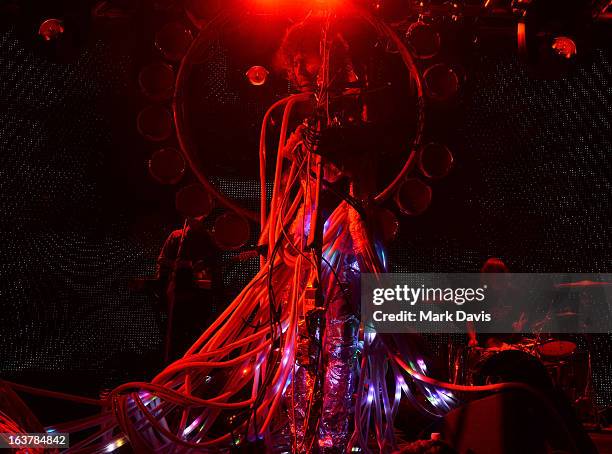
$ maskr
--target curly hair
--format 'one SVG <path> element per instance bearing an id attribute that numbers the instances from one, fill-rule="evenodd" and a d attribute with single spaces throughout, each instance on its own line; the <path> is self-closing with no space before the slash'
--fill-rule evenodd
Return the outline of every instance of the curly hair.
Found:
<path id="1" fill-rule="evenodd" d="M 365 76 L 368 64 L 374 55 L 371 44 L 372 36 L 368 36 L 367 29 L 357 20 L 353 18 L 334 21 L 330 29 L 333 36 L 333 47 L 331 51 L 336 63 L 351 68 L 360 79 Z M 290 80 L 294 81 L 292 71 L 295 56 L 299 54 L 312 55 L 320 55 L 321 51 L 320 47 L 321 43 L 322 31 L 325 26 L 325 18 L 318 16 L 311 16 L 304 20 L 294 25 L 287 30 L 279 48 L 275 61 L 277 68 L 284 70 Z"/>

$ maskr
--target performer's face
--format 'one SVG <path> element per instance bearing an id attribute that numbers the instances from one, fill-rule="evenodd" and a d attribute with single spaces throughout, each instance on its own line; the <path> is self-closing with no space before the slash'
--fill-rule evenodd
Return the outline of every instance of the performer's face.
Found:
<path id="1" fill-rule="evenodd" d="M 321 59 L 317 52 L 298 52 L 294 55 L 293 62 L 293 75 L 298 87 L 302 91 L 312 91 L 315 87 L 318 74 L 321 67 Z"/>

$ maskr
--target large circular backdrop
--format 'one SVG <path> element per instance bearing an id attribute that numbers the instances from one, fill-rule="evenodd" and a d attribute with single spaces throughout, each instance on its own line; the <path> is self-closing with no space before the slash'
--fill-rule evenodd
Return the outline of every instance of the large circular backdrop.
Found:
<path id="1" fill-rule="evenodd" d="M 193 171 L 203 184 L 225 204 L 253 219 L 258 217 L 232 200 L 231 194 L 225 193 L 218 183 L 220 176 L 226 181 L 255 180 L 259 175 L 259 144 L 262 121 L 265 113 L 275 102 L 298 91 L 287 75 L 291 70 L 281 56 L 279 50 L 288 31 L 297 24 L 308 24 L 317 13 L 312 11 L 234 10 L 218 17 L 203 27 L 181 63 L 177 78 L 174 104 L 177 135 L 182 151 Z M 383 23 L 360 10 L 343 7 L 332 15 L 330 29 L 343 45 L 359 56 L 365 69 L 360 77 L 368 79 L 362 86 L 362 98 L 368 107 L 369 124 L 365 131 L 344 131 L 342 138 L 345 149 L 345 159 L 368 159 L 377 177 L 377 191 L 371 195 L 388 197 L 397 185 L 389 186 L 402 171 L 420 139 L 423 124 L 423 108 L 420 78 L 409 54 L 399 38 Z M 267 132 L 268 150 L 275 150 L 282 116 L 282 108 L 272 115 Z M 302 121 L 307 114 L 298 110 L 293 116 L 292 130 Z M 356 149 L 365 147 L 370 151 L 366 154 Z M 313 33 L 321 34 L 315 27 Z"/>

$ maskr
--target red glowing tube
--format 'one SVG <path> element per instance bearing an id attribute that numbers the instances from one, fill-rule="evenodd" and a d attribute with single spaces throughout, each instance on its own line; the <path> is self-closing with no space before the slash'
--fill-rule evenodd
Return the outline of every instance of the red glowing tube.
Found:
<path id="1" fill-rule="evenodd" d="M 262 123 L 260 138 L 259 156 L 260 160 L 260 185 L 261 195 L 260 218 L 260 223 L 262 227 L 266 224 L 267 216 L 266 195 L 267 191 L 266 184 L 266 177 L 265 173 L 267 160 L 266 153 L 266 132 L 268 123 L 272 113 L 277 108 L 288 103 L 290 101 L 305 100 L 312 96 L 311 94 L 297 94 L 282 99 L 273 104 L 268 110 L 264 116 Z"/>

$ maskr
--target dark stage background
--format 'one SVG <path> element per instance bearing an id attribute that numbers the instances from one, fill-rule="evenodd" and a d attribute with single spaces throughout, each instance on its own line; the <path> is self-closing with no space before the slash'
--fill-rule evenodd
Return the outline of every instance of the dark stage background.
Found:
<path id="1" fill-rule="evenodd" d="M 35 36 L 27 26 L 12 19 L 5 20 L 0 31 L 0 377 L 45 387 L 92 394 L 127 381 L 150 378 L 161 366 L 161 329 L 153 298 L 127 290 L 128 277 L 153 275 L 156 256 L 167 234 L 182 224 L 173 206 L 176 189 L 195 180 L 188 174 L 177 186 L 158 186 L 147 173 L 146 160 L 159 145 L 146 142 L 136 131 L 136 114 L 148 103 L 140 93 L 136 79 L 142 66 L 160 58 L 152 45 L 154 31 L 164 19 L 162 15 L 111 25 L 84 24 L 83 42 L 69 61 L 58 61 L 33 43 Z M 612 272 L 612 150 L 611 143 L 612 51 L 597 47 L 591 59 L 560 80 L 534 80 L 513 54 L 488 52 L 468 58 L 466 80 L 458 104 L 430 115 L 429 128 L 454 152 L 457 164 L 450 177 L 434 184 L 433 206 L 421 217 L 402 220 L 400 237 L 390 252 L 395 271 L 477 272 L 489 256 L 501 257 L 514 272 Z M 602 406 L 612 403 L 611 336 L 595 338 L 595 376 L 598 403 Z M 247 281 L 257 264 L 250 262 L 245 266 L 231 267 L 225 275 L 228 298 Z M 224 182 L 236 197 L 253 206 L 258 202 L 258 181 Z"/>

